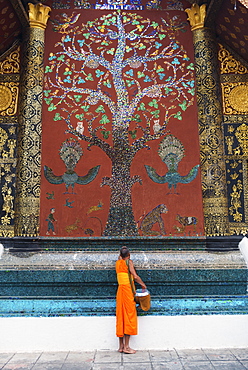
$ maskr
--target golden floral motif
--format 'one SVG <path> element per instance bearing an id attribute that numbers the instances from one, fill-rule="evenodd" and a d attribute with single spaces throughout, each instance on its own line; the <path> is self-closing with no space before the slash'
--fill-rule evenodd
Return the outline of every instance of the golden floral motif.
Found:
<path id="1" fill-rule="evenodd" d="M 17 106 L 18 90 L 18 86 L 17 84 L 13 82 L 8 82 L 10 83 L 1 83 L 0 86 L 0 116 L 8 116 L 15 115 L 17 111 Z"/>
<path id="2" fill-rule="evenodd" d="M 16 50 L 11 53 L 2 61 L 0 61 L 0 74 L 8 74 L 19 73 L 20 71 L 20 48 L 19 46 Z"/>
<path id="3" fill-rule="evenodd" d="M 1 112 L 7 109 L 11 105 L 12 101 L 12 95 L 11 90 L 8 88 L 9 87 L 3 84 L 0 84 L 0 112 Z"/>
<path id="4" fill-rule="evenodd" d="M 231 136 L 226 136 L 225 139 L 227 146 L 228 151 L 228 155 L 232 155 L 232 147 L 234 138 Z"/>
<path id="5" fill-rule="evenodd" d="M 244 84 L 237 86 L 232 89 L 229 96 L 230 105 L 236 110 L 240 112 L 248 112 L 248 98 L 247 100 L 248 92 L 248 84 Z"/>
<path id="6" fill-rule="evenodd" d="M 221 64 L 220 63 L 220 68 L 221 74 L 233 73 L 242 74 L 248 73 L 248 69 L 245 67 L 238 61 L 233 57 L 231 53 L 227 50 L 220 44 L 219 43 L 219 47 L 218 58 Z"/>
<path id="7" fill-rule="evenodd" d="M 235 135 L 238 140 L 243 152 L 243 155 L 248 156 L 248 126 L 245 124 L 243 124 L 237 128 L 235 134 Z"/>
<path id="8" fill-rule="evenodd" d="M 238 210 L 238 209 L 243 207 L 242 206 L 240 199 L 243 188 L 241 181 L 242 180 L 238 180 L 237 183 L 237 185 L 233 185 L 232 189 L 232 193 L 230 193 L 231 201 L 231 207 L 229 207 L 230 215 L 232 215 L 235 222 L 240 222 L 242 221 L 242 215 Z"/>
<path id="9" fill-rule="evenodd" d="M 247 114 L 248 110 L 248 101 L 247 97 L 248 93 L 248 83 L 236 82 L 238 83 L 223 83 L 221 84 L 222 88 L 223 104 L 223 113 L 226 114 Z"/>

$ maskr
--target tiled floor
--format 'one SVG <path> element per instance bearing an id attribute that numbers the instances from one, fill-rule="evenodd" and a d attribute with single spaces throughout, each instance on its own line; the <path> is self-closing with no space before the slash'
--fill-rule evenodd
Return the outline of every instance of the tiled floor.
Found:
<path id="1" fill-rule="evenodd" d="M 212 349 L 176 350 L 178 349 L 161 351 L 150 350 L 140 351 L 133 355 L 121 354 L 115 351 L 67 352 L 47 352 L 25 353 L 0 353 L 0 369 L 9 370 L 109 370 L 113 369 L 134 370 L 230 370 L 243 370 L 248 369 L 248 348 L 239 348 L 237 349 L 220 349 L 216 350 Z"/>

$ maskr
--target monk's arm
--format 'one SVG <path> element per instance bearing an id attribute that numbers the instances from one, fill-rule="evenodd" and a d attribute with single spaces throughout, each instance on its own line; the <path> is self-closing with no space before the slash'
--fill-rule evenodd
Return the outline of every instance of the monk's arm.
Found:
<path id="1" fill-rule="evenodd" d="M 137 274 L 134 267 L 133 263 L 130 259 L 129 261 L 129 266 L 130 272 L 133 276 L 134 280 L 139 284 L 140 284 L 143 289 L 146 289 L 146 285 L 145 284 L 142 280 Z"/>

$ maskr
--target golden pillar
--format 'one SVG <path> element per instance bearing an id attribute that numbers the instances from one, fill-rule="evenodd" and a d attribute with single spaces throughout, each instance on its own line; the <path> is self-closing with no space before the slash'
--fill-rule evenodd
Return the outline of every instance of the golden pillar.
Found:
<path id="1" fill-rule="evenodd" d="M 42 103 L 43 77 L 44 35 L 50 8 L 41 4 L 29 4 L 29 22 L 30 26 L 25 32 L 23 44 L 22 63 L 23 69 L 21 75 L 19 109 L 19 122 L 18 133 L 17 156 L 18 160 L 17 167 L 17 184 L 15 206 L 15 236 L 26 236 L 33 237 L 39 234 L 40 189 L 41 155 L 41 135 Z"/>
<path id="2" fill-rule="evenodd" d="M 211 29 L 204 27 L 204 22 L 206 14 L 206 5 L 199 6 L 195 3 L 190 9 L 186 9 L 192 30 L 195 55 L 195 63 L 196 83 L 199 125 L 200 148 L 202 181 L 204 217 L 205 221 L 205 230 L 206 236 L 218 236 L 229 235 L 228 208 L 226 186 L 226 177 L 224 155 L 224 143 L 222 125 L 223 118 L 222 114 L 221 95 L 219 76 L 218 58 L 216 41 Z"/>

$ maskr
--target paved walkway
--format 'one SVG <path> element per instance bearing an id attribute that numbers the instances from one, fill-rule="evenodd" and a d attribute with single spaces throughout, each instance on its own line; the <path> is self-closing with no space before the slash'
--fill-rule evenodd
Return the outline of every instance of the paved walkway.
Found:
<path id="1" fill-rule="evenodd" d="M 133 355 L 121 354 L 117 352 L 111 351 L 71 352 L 47 352 L 25 353 L 0 353 L 0 368 L 6 370 L 16 370 L 20 369 L 25 370 L 109 370 L 113 369 L 134 370 L 216 370 L 243 370 L 248 369 L 248 348 L 240 349 L 220 349 L 216 350 L 210 349 L 184 350 L 173 350 L 157 351 L 153 350 L 139 351 Z"/>

